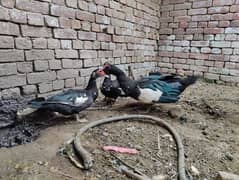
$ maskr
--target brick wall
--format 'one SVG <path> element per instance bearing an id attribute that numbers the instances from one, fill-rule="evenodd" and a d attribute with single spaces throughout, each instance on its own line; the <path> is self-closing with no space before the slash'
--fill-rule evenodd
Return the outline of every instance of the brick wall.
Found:
<path id="1" fill-rule="evenodd" d="M 131 62 L 136 75 L 145 73 L 145 71 L 155 67 L 158 55 L 158 47 L 157 43 L 158 37 L 160 0 L 61 0 L 0 0 L 0 91 L 2 96 L 8 95 L 12 92 L 24 95 L 38 94 L 42 96 L 57 92 L 65 88 L 72 88 L 76 86 L 84 86 L 92 70 L 101 65 L 107 60 L 116 64 L 122 64 L 123 69 Z"/>
<path id="2" fill-rule="evenodd" d="M 231 84 L 239 83 L 239 0 L 163 0 L 161 6 L 160 28 L 159 32 L 160 36 L 159 45 L 159 52 L 160 60 L 158 64 L 163 72 L 175 72 L 185 74 L 200 74 L 207 78 L 220 82 L 233 83 Z"/>

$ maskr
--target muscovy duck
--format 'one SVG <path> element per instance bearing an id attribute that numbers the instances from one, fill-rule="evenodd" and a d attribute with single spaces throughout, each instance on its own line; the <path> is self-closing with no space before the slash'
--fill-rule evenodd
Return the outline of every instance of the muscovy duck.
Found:
<path id="1" fill-rule="evenodd" d="M 106 62 L 103 69 L 99 71 L 104 73 L 108 75 L 111 74 L 115 75 L 120 85 L 126 96 L 129 96 L 144 103 L 155 103 L 159 102 L 164 103 L 171 103 L 176 102 L 178 101 L 180 97 L 179 96 L 188 86 L 196 82 L 196 80 L 200 77 L 196 76 L 190 76 L 184 79 L 171 75 L 152 74 L 146 77 L 144 77 L 137 81 L 133 80 L 126 76 L 124 72 L 116 66 Z"/>
<path id="2" fill-rule="evenodd" d="M 94 102 L 98 96 L 98 91 L 96 81 L 97 78 L 103 76 L 99 70 L 100 69 L 95 69 L 91 74 L 87 87 L 84 89 L 70 89 L 63 92 L 50 97 L 46 99 L 42 97 L 32 100 L 28 103 L 30 107 L 25 110 L 27 112 L 21 111 L 19 111 L 17 115 L 20 117 L 28 114 L 33 112 L 37 110 L 45 110 L 53 112 L 56 112 L 65 115 L 73 115 L 73 113 L 76 117 L 77 121 L 80 121 L 79 112 L 91 106 Z"/>
<path id="3" fill-rule="evenodd" d="M 115 103 L 116 99 L 119 97 L 125 97 L 124 93 L 120 87 L 119 82 L 116 80 L 112 80 L 110 75 L 105 77 L 101 87 L 100 89 L 102 94 L 105 96 L 105 100 L 107 104 L 111 104 Z"/>

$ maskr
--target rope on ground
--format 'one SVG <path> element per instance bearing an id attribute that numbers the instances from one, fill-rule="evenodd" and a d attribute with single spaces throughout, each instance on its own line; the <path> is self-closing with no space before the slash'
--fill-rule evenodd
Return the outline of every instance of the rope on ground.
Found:
<path id="1" fill-rule="evenodd" d="M 89 129 L 101 125 L 114 122 L 130 120 L 139 121 L 144 121 L 153 123 L 158 125 L 168 130 L 173 137 L 176 143 L 177 148 L 178 160 L 177 168 L 178 170 L 178 176 L 179 180 L 187 180 L 186 175 L 185 165 L 184 158 L 184 149 L 181 138 L 174 128 L 169 124 L 161 119 L 157 117 L 145 115 L 123 115 L 125 116 L 112 117 L 92 122 L 86 125 L 79 130 L 76 135 L 73 139 L 67 142 L 68 144 L 72 143 L 75 149 L 77 157 L 78 156 L 81 160 L 82 158 L 83 165 L 82 165 L 85 170 L 86 170 L 90 169 L 93 165 L 93 160 L 94 162 L 92 155 L 83 147 L 80 139 L 82 134 L 88 130 Z M 135 174 L 130 172 L 126 169 L 123 169 L 123 172 L 127 175 L 132 177 L 130 178 L 141 180 L 152 179 L 140 172 L 140 176 L 135 176 Z M 72 157 L 71 156 L 70 160 L 71 160 L 74 165 L 76 160 L 72 161 Z M 78 162 L 75 166 L 79 167 Z"/>

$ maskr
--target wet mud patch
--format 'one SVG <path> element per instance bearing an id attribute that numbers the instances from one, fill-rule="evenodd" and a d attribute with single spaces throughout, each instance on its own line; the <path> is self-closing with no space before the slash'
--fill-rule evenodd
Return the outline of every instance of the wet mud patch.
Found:
<path id="1" fill-rule="evenodd" d="M 60 118 L 56 118 L 53 113 L 45 111 L 38 111 L 29 116 L 24 118 L 20 120 L 17 120 L 16 116 L 17 112 L 18 109 L 22 109 L 26 107 L 27 103 L 30 99 L 28 98 L 19 97 L 14 99 L 10 99 L 0 100 L 0 148 L 3 147 L 11 147 L 24 144 L 30 143 L 38 138 L 40 134 L 41 130 L 42 130 L 50 126 L 55 125 L 62 122 L 60 121 L 64 120 Z"/>

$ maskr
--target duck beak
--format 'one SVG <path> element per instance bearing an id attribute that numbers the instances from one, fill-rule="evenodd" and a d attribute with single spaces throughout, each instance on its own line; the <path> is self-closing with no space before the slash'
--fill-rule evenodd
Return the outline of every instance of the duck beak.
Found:
<path id="1" fill-rule="evenodd" d="M 98 70 L 97 73 L 101 76 L 106 76 L 106 73 L 102 70 Z"/>

